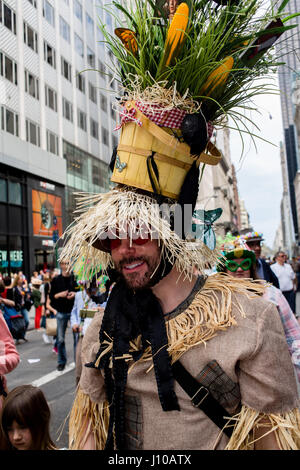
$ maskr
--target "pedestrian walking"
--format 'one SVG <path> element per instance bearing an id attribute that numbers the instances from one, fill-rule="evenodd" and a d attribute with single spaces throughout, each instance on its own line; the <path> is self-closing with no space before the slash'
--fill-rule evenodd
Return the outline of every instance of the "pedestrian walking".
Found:
<path id="1" fill-rule="evenodd" d="M 40 327 L 42 312 L 41 292 L 40 288 L 42 284 L 43 280 L 36 278 L 31 278 L 31 286 L 32 284 L 31 294 L 35 311 L 35 329 L 39 329 Z"/>
<path id="2" fill-rule="evenodd" d="M 43 392 L 40 388 L 29 385 L 22 385 L 15 388 L 9 392 L 4 402 L 1 417 L 1 429 L 0 450 L 55 450 L 56 447 L 51 438 L 49 429 L 51 414 L 49 406 Z"/>
<path id="3" fill-rule="evenodd" d="M 76 292 L 73 308 L 71 312 L 70 322 L 73 333 L 74 345 L 75 376 L 77 386 L 80 379 L 82 369 L 81 352 L 82 339 L 99 306 L 91 297 L 93 296 L 97 296 L 98 292 L 97 285 L 90 283 L 84 283 L 80 291 Z"/>
<path id="4" fill-rule="evenodd" d="M 271 265 L 271 268 L 277 277 L 279 281 L 279 287 L 288 302 L 293 313 L 296 314 L 296 303 L 295 288 L 294 290 L 296 275 L 292 267 L 287 261 L 287 254 L 283 251 L 278 251 L 275 256 L 275 263 Z"/>
<path id="5" fill-rule="evenodd" d="M 24 288 L 24 282 L 23 278 L 17 275 L 14 279 L 12 285 L 13 299 L 15 302 L 15 307 L 17 311 L 20 311 L 24 319 L 25 323 L 25 331 L 27 330 L 29 323 L 29 314 L 27 308 L 26 310 L 26 305 L 25 301 L 26 297 L 26 292 Z"/>
<path id="6" fill-rule="evenodd" d="M 67 360 L 67 355 L 65 345 L 65 335 L 73 306 L 74 303 L 75 293 L 78 287 L 73 274 L 69 272 L 69 264 L 66 262 L 60 262 L 61 274 L 53 278 L 51 282 L 50 295 L 49 294 L 51 305 L 57 312 L 56 316 L 57 322 L 57 335 L 58 361 L 57 370 L 61 371 L 64 370 Z"/>
<path id="7" fill-rule="evenodd" d="M 50 297 L 51 281 L 55 276 L 53 272 L 52 273 L 50 272 L 50 273 L 46 274 L 44 279 L 45 279 L 44 289 L 45 301 L 45 312 L 46 318 L 45 316 L 46 320 L 48 316 L 51 318 L 56 318 L 57 312 L 52 306 L 51 304 Z M 55 335 L 52 340 L 53 344 L 53 348 L 52 351 L 56 354 L 58 354 L 57 340 L 57 336 Z M 45 334 L 43 334 L 43 338 L 45 343 L 49 343 L 47 342 L 50 341 L 49 336 Z"/>

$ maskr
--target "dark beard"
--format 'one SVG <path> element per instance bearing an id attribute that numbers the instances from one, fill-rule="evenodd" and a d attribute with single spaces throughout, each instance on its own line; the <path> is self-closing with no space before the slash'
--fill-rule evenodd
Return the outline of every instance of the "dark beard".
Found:
<path id="1" fill-rule="evenodd" d="M 154 283 L 151 277 L 153 273 L 157 267 L 159 263 L 159 258 L 156 259 L 144 256 L 145 257 L 131 257 L 124 259 L 114 266 L 117 271 L 118 271 L 122 278 L 130 289 L 139 290 L 139 289 L 150 288 Z M 125 276 L 122 271 L 124 266 L 136 262 L 142 262 L 140 261 L 146 262 L 148 269 L 142 277 L 138 272 L 128 273 Z"/>

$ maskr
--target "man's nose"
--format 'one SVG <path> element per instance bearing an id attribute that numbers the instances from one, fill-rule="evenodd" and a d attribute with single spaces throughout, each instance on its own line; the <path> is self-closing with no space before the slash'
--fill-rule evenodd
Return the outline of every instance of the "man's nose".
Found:
<path id="1" fill-rule="evenodd" d="M 119 252 L 122 254 L 129 253 L 127 252 L 134 253 L 135 251 L 135 247 L 130 239 L 122 239 L 121 242 L 119 249 Z"/>

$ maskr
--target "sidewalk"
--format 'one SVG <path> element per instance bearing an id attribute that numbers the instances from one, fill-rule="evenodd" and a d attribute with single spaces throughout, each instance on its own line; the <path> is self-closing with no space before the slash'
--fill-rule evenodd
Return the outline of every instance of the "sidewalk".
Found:
<path id="1" fill-rule="evenodd" d="M 36 307 L 32 306 L 29 312 L 29 324 L 27 330 L 28 331 L 33 330 L 34 328 L 35 309 L 35 308 Z"/>

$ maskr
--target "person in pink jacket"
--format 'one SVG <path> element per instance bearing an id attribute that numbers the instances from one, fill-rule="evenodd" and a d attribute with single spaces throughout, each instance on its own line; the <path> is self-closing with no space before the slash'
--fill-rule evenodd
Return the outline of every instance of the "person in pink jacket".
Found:
<path id="1" fill-rule="evenodd" d="M 3 393 L 5 394 L 7 391 L 6 380 L 5 375 L 15 369 L 19 363 L 20 357 L 15 345 L 13 338 L 4 319 L 1 309 L 0 310 L 0 381 L 1 379 L 0 387 L 0 410 L 2 407 Z M 2 384 L 3 387 L 1 387 L 1 382 Z M 1 393 L 2 388 L 2 395 Z"/>

